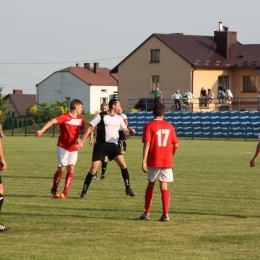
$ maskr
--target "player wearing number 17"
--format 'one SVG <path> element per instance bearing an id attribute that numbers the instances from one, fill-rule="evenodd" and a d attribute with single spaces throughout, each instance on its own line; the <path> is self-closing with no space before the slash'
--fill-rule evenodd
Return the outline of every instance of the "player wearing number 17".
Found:
<path id="1" fill-rule="evenodd" d="M 169 220 L 168 212 L 169 214 L 170 194 L 168 188 L 168 183 L 173 182 L 173 157 L 178 147 L 178 140 L 173 125 L 167 122 L 163 119 L 165 112 L 165 107 L 162 103 L 157 103 L 153 109 L 154 120 L 150 122 L 145 125 L 143 133 L 142 142 L 144 143 L 143 148 L 143 153 L 142 168 L 143 172 L 147 173 L 148 181 L 148 185 L 146 189 L 145 196 L 145 209 L 144 213 L 139 218 L 145 220 L 150 220 L 150 213 L 154 192 L 154 187 L 156 179 L 158 179 L 161 192 L 162 205 L 163 211 L 161 218 L 158 220 L 164 222 Z"/>

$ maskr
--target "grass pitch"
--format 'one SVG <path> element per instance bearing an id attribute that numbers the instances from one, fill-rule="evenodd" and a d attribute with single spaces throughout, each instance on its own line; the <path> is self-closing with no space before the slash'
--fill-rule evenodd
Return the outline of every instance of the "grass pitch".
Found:
<path id="1" fill-rule="evenodd" d="M 195 140 L 180 140 L 175 159 L 174 176 L 176 181 L 168 186 L 171 194 L 170 219 L 168 223 L 158 222 L 161 212 L 161 199 L 158 185 L 156 185 L 150 221 L 140 221 L 139 216 L 143 213 L 144 194 L 147 183 L 146 176 L 141 170 L 142 146 L 141 139 L 137 137 L 128 139 L 127 153 L 125 157 L 130 175 L 132 188 L 137 196 L 132 198 L 124 194 L 124 185 L 119 168 L 114 162 L 109 162 L 105 180 L 93 181 L 90 187 L 85 200 L 78 200 L 85 176 L 90 167 L 92 148 L 86 143 L 84 149 L 80 151 L 75 171 L 75 177 L 66 200 L 52 198 L 50 192 L 53 176 L 56 169 L 56 149 L 57 137 L 53 138 L 45 136 L 38 139 L 33 137 L 14 137 L 6 136 L 3 140 L 5 157 L 8 164 L 8 170 L 2 174 L 5 191 L 5 200 L 0 217 L 0 222 L 11 226 L 11 230 L 5 233 L 0 233 L 1 260 L 22 259 L 74 259 L 161 259 L 259 259 L 260 255 L 260 168 L 260 160 L 255 168 L 249 168 L 249 162 L 254 154 L 257 142 L 253 141 Z M 64 175 L 59 188 L 60 193 L 66 180 Z"/>

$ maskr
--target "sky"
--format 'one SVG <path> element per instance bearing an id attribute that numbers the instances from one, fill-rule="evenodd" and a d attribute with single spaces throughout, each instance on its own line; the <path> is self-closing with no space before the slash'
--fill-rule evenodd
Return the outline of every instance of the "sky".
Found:
<path id="1" fill-rule="evenodd" d="M 21 0 L 0 0 L 0 85 L 3 89 L 2 95 L 13 93 L 13 89 L 22 89 L 24 94 L 36 94 L 36 85 L 56 71 L 71 66 L 75 66 L 76 63 L 99 62 L 99 66 L 112 69 L 117 65 L 137 47 L 154 33 L 183 33 L 187 35 L 202 35 L 213 36 L 220 22 L 231 31 L 236 31 L 238 40 L 241 44 L 260 44 L 260 34 L 258 30 L 260 4 L 260 0 L 220 0 L 216 1 L 210 0 Z"/>

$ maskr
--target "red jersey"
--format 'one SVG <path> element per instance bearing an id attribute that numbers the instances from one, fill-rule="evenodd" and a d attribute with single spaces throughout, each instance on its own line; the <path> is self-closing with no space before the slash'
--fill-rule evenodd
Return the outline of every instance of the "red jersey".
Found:
<path id="1" fill-rule="evenodd" d="M 60 126 L 60 135 L 58 141 L 57 146 L 61 147 L 66 150 L 71 151 L 78 151 L 75 149 L 76 139 L 78 138 L 79 130 L 83 130 L 86 129 L 86 128 L 83 117 L 81 115 L 77 115 L 76 117 L 69 113 L 65 113 L 55 118 Z"/>
<path id="2" fill-rule="evenodd" d="M 149 142 L 150 144 L 147 161 L 147 167 L 168 168 L 173 168 L 173 163 L 174 145 L 178 143 L 178 140 L 173 125 L 169 123 L 162 119 L 155 119 L 145 125 L 143 133 L 142 142 Z"/>

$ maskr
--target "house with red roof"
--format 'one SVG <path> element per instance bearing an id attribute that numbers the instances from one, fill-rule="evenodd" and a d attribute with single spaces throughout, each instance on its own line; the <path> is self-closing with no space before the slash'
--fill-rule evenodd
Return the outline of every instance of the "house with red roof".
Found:
<path id="1" fill-rule="evenodd" d="M 78 64 L 75 66 L 68 67 L 55 72 L 36 85 L 37 91 L 37 102 L 50 104 L 53 101 L 58 101 L 62 102 L 66 100 L 69 104 L 74 99 L 80 99 L 83 103 L 84 112 L 93 114 L 99 111 L 101 103 L 108 103 L 111 98 L 117 96 L 117 75 L 110 74 L 110 69 L 99 67 L 99 63 L 95 63 L 92 68 L 90 63 L 85 63 L 82 67 Z"/>
<path id="2" fill-rule="evenodd" d="M 118 95 L 122 106 L 125 110 L 129 110 L 134 107 L 135 102 L 141 99 L 154 98 L 154 92 L 158 86 L 162 92 L 163 99 L 170 99 L 178 88 L 182 94 L 189 92 L 193 93 L 195 100 L 193 106 L 193 110 L 200 110 L 198 99 L 200 95 L 201 88 L 212 90 L 216 97 L 219 89 L 230 89 L 234 97 L 234 101 L 240 99 L 252 99 L 252 102 L 257 103 L 257 91 L 260 90 L 260 44 L 242 44 L 237 39 L 237 32 L 231 31 L 219 21 L 219 28 L 215 31 L 213 36 L 185 35 L 182 33 L 171 33 L 167 34 L 155 33 L 148 38 L 135 49 L 123 60 L 115 67 L 110 72 L 118 74 Z M 219 110 L 219 103 L 216 98 L 209 106 L 202 107 L 206 111 Z M 131 105 L 128 100 L 132 100 Z"/>
<path id="3" fill-rule="evenodd" d="M 29 104 L 33 104 L 36 103 L 36 95 L 34 94 L 23 94 L 23 90 L 19 90 L 15 89 L 17 90 L 13 90 L 13 94 L 9 94 L 4 97 L 3 100 L 5 104 L 6 110 L 8 113 L 8 114 L 10 117 L 19 118 L 21 119 L 26 117 L 27 115 L 27 109 Z"/>

